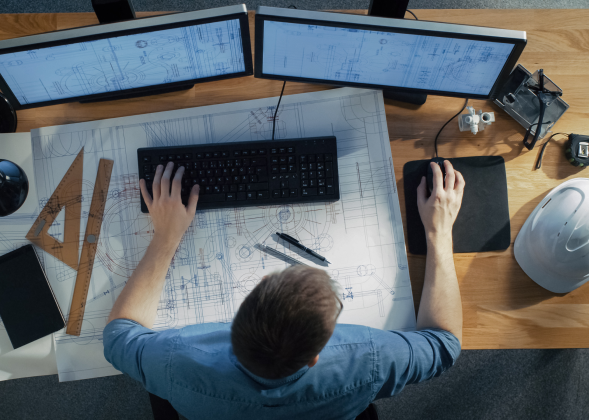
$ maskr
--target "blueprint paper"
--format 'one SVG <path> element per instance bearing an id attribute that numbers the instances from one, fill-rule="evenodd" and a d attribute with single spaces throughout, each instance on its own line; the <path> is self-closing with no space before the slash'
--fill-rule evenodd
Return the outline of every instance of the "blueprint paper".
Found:
<path id="1" fill-rule="evenodd" d="M 264 20 L 264 33 L 263 73 L 276 75 L 422 89 L 487 95 L 493 86 L 513 49 L 514 44 L 409 34 L 271 21 Z"/>
<path id="2" fill-rule="evenodd" d="M 410 330 L 415 329 L 415 317 L 397 192 L 381 91 L 345 88 L 284 97 L 277 115 L 277 139 L 333 135 L 337 137 L 341 200 L 332 203 L 308 204 L 198 211 L 171 264 L 159 305 L 155 329 L 179 328 L 189 324 L 209 322 L 230 322 L 243 299 L 265 274 L 288 267 L 283 261 L 259 252 L 254 246 L 260 242 L 311 265 L 315 264 L 276 242 L 272 236 L 276 231 L 288 233 L 332 262 L 326 270 L 340 285 L 344 310 L 338 322 L 360 324 L 380 328 Z M 61 381 L 109 375 L 118 373 L 103 357 L 102 332 L 113 303 L 143 255 L 152 237 L 153 230 L 149 216 L 140 212 L 136 149 L 141 147 L 270 139 L 277 97 L 39 129 L 32 132 L 36 181 L 40 205 L 47 200 L 80 150 L 84 145 L 84 180 L 81 229 L 85 225 L 99 158 L 114 159 L 114 166 L 84 320 L 80 337 L 56 333 L 57 364 Z M 68 314 L 76 272 L 47 254 L 44 265 L 63 312 Z"/>
<path id="3" fill-rule="evenodd" d="M 21 104 L 34 103 L 142 87 L 242 72 L 245 70 L 240 25 L 239 19 L 230 20 L 115 37 L 5 54 L 0 54 L 0 72 Z"/>

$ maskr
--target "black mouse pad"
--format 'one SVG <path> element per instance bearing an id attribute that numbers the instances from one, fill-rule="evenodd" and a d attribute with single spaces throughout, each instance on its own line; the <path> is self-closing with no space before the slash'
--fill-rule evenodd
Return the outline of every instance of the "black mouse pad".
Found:
<path id="1" fill-rule="evenodd" d="M 459 253 L 493 251 L 507 249 L 510 244 L 510 225 L 506 175 L 504 159 L 500 156 L 481 156 L 477 157 L 453 158 L 448 159 L 456 170 L 462 173 L 466 184 L 461 208 L 453 228 L 454 253 Z M 426 254 L 426 240 L 424 228 L 417 208 L 417 188 L 421 181 L 421 177 L 426 175 L 427 170 L 430 160 L 422 160 L 405 163 L 403 171 L 406 207 L 406 215 L 409 252 L 413 254 Z"/>

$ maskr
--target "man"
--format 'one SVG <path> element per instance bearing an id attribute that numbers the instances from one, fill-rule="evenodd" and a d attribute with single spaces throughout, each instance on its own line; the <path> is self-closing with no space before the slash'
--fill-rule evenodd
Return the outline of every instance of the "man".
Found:
<path id="1" fill-rule="evenodd" d="M 424 177 L 418 189 L 418 207 L 426 232 L 428 249 L 424 284 L 415 332 L 384 331 L 356 325 L 335 325 L 342 306 L 333 282 L 323 270 L 307 267 L 292 268 L 265 277 L 244 300 L 232 324 L 203 324 L 159 332 L 151 330 L 168 267 L 184 233 L 194 218 L 198 200 L 199 187 L 194 185 L 187 208 L 181 202 L 180 193 L 183 168 L 179 168 L 171 184 L 172 164 L 157 169 L 153 183 L 153 198 L 147 192 L 144 180 L 140 180 L 140 187 L 154 225 L 154 237 L 144 256 L 114 305 L 104 332 L 105 358 L 118 369 L 142 383 L 148 391 L 168 401 L 183 415 L 192 419 L 353 419 L 374 400 L 395 395 L 407 384 L 420 382 L 439 375 L 451 366 L 459 355 L 462 332 L 462 308 L 452 251 L 452 227 L 460 208 L 464 186 L 463 176 L 445 160 L 446 177 L 444 185 L 441 169 L 433 163 L 434 187 L 429 198 Z"/>

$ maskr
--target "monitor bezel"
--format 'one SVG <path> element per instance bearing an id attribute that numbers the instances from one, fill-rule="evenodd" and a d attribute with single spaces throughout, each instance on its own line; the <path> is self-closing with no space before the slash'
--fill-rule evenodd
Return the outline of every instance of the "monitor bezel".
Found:
<path id="1" fill-rule="evenodd" d="M 396 25 L 400 20 L 341 13 L 297 11 L 290 9 L 282 9 L 266 7 L 259 7 L 255 16 L 255 58 L 254 77 L 266 79 L 351 87 L 388 90 L 393 91 L 452 97 L 488 100 L 494 98 L 496 93 L 504 84 L 518 60 L 527 42 L 526 37 L 510 37 L 469 33 L 465 29 L 482 32 L 507 33 L 518 33 L 513 31 L 482 27 L 425 21 L 403 20 L 403 25 Z M 386 85 L 334 81 L 301 77 L 273 75 L 263 72 L 263 52 L 264 24 L 266 20 L 271 21 L 314 25 L 378 31 L 386 32 L 436 36 L 514 44 L 514 48 L 505 63 L 490 91 L 487 95 L 424 89 L 398 87 Z M 414 22 L 437 24 L 438 28 L 444 25 L 449 31 L 431 30 L 412 27 Z M 349 22 L 345 21 L 347 17 L 354 17 L 355 21 L 364 21 L 368 23 Z M 453 27 L 463 29 L 465 32 L 453 31 Z M 317 19 L 323 15 L 328 19 Z"/>
<path id="2" fill-rule="evenodd" d="M 209 23 L 230 20 L 238 19 L 240 23 L 245 70 L 242 72 L 196 79 L 189 79 L 181 81 L 156 85 L 74 97 L 28 104 L 21 104 L 0 73 L 0 89 L 16 110 L 20 110 L 67 103 L 85 101 L 117 99 L 122 95 L 144 94 L 157 93 L 165 89 L 206 82 L 249 76 L 253 75 L 253 64 L 248 14 L 244 6 L 244 11 L 194 19 L 185 20 L 169 23 L 156 24 L 152 26 L 146 25 L 141 27 L 111 31 L 109 27 L 113 25 L 120 25 L 125 22 L 103 25 L 96 25 L 51 32 L 53 34 L 59 32 L 63 34 L 69 31 L 75 32 L 81 29 L 91 28 L 104 26 L 106 30 L 96 34 L 76 36 L 45 42 L 34 42 L 34 39 L 46 34 L 35 35 L 31 36 L 33 42 L 27 43 L 24 38 L 18 38 L 13 41 L 24 40 L 18 45 L 0 50 L 0 54 L 26 51 L 32 49 L 51 47 L 79 42 L 85 42 L 119 36 L 123 36 Z M 152 16 L 126 21 L 135 23 L 139 20 L 146 21 L 184 13 L 175 13 L 164 15 Z M 208 12 L 216 10 L 211 8 Z"/>

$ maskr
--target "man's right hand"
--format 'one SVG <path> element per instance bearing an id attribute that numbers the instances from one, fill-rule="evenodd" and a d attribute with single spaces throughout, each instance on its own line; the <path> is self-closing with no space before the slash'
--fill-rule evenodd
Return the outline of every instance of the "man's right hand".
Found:
<path id="1" fill-rule="evenodd" d="M 418 195 L 418 208 L 425 230 L 428 244 L 440 240 L 452 240 L 452 228 L 461 206 L 465 182 L 461 173 L 455 170 L 449 161 L 445 160 L 444 162 L 446 174 L 446 185 L 443 186 L 443 174 L 439 167 L 436 163 L 430 163 L 433 171 L 433 189 L 429 198 L 428 195 L 426 178 L 423 176 L 417 191 Z"/>

